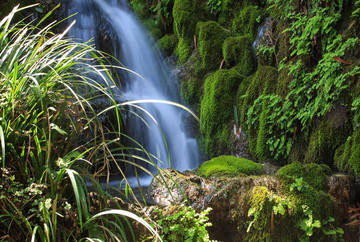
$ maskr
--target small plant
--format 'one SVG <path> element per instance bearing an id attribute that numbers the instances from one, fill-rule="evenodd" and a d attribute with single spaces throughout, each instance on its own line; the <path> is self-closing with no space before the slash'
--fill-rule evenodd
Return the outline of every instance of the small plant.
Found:
<path id="1" fill-rule="evenodd" d="M 209 6 L 210 12 L 210 13 L 215 15 L 221 11 L 222 0 L 221 2 L 221 0 L 208 0 L 207 3 L 208 8 Z"/>
<path id="2" fill-rule="evenodd" d="M 309 241 L 309 236 L 310 238 L 313 234 L 313 229 L 315 228 L 319 228 L 321 227 L 321 223 L 319 220 L 315 220 L 313 217 L 312 212 L 307 205 L 302 205 L 302 210 L 305 216 L 305 218 L 299 221 L 298 226 L 300 229 L 304 231 L 307 237 L 302 236 L 300 239 L 302 241 Z"/>
<path id="3" fill-rule="evenodd" d="M 176 209 L 172 215 L 164 217 L 164 216 L 161 210 L 156 210 L 160 217 L 157 221 L 158 225 L 162 227 L 162 234 L 160 234 L 161 238 L 165 241 L 182 241 L 189 242 L 196 241 L 203 242 L 209 241 L 209 236 L 206 228 L 212 225 L 208 220 L 207 214 L 213 209 L 209 207 L 202 212 L 198 213 L 190 206 L 181 206 Z"/>
<path id="4" fill-rule="evenodd" d="M 290 186 L 290 191 L 294 191 L 292 190 L 297 189 L 298 191 L 302 191 L 302 189 L 305 189 L 309 187 L 306 183 L 303 182 L 303 178 L 301 176 L 300 178 L 296 178 L 294 184 L 293 182 Z"/>

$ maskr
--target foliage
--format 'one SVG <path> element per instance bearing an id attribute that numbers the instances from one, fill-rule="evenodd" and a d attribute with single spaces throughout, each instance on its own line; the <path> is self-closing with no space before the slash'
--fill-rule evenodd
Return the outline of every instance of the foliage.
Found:
<path id="1" fill-rule="evenodd" d="M 64 38 L 70 27 L 60 34 L 53 34 L 54 23 L 44 27 L 40 26 L 53 11 L 49 13 L 34 26 L 27 24 L 11 24 L 14 15 L 21 10 L 17 7 L 0 22 L 0 82 L 1 104 L 0 135 L 2 166 L 0 181 L 1 188 L 0 197 L 0 230 L 3 235 L 2 239 L 11 240 L 67 241 L 90 240 L 125 240 L 129 238 L 135 239 L 128 217 L 146 226 L 156 236 L 155 232 L 140 218 L 133 214 L 117 209 L 110 209 L 110 204 L 118 209 L 119 205 L 109 194 L 104 192 L 96 180 L 103 171 L 109 169 L 110 161 L 115 161 L 115 157 L 128 157 L 127 148 L 119 142 L 127 137 L 122 134 L 121 104 L 116 104 L 114 93 L 117 89 L 99 53 L 92 46 L 73 42 Z M 93 98 L 102 98 L 110 104 L 108 108 L 98 113 L 99 107 L 93 102 Z M 109 126 L 104 115 L 112 111 L 117 118 Z M 90 183 L 96 193 L 87 191 Z M 127 162 L 122 158 L 117 161 Z M 120 166 L 118 172 L 123 172 Z"/>
<path id="2" fill-rule="evenodd" d="M 223 176 L 237 176 L 241 174 L 246 175 L 252 175 L 261 174 L 264 170 L 261 164 L 253 162 L 253 161 L 246 159 L 233 156 L 219 156 L 203 163 L 199 169 L 199 175 L 207 178 L 214 175 Z"/>
<path id="3" fill-rule="evenodd" d="M 282 16 L 293 20 L 286 32 L 290 32 L 291 58 L 291 62 L 285 59 L 279 62 L 279 69 L 288 68 L 292 80 L 289 86 L 289 91 L 286 97 L 281 97 L 274 94 L 259 97 L 249 112 L 253 120 L 261 117 L 251 111 L 259 108 L 266 99 L 271 104 L 267 121 L 269 128 L 266 133 L 270 138 L 267 143 L 270 147 L 271 157 L 278 159 L 287 158 L 293 145 L 297 133 L 302 132 L 307 138 L 313 120 L 328 113 L 346 90 L 350 87 L 350 80 L 356 75 L 360 74 L 359 66 L 346 67 L 352 63 L 342 58 L 348 57 L 359 44 L 357 38 L 342 39 L 342 36 L 337 34 L 336 25 L 341 17 L 342 1 L 331 1 L 328 7 L 322 7 L 316 2 L 307 6 L 303 3 L 305 11 L 301 11 L 287 1 L 268 1 L 278 8 L 283 9 Z"/>
<path id="4" fill-rule="evenodd" d="M 184 241 L 188 242 L 195 241 L 209 241 L 209 236 L 206 228 L 212 225 L 208 220 L 207 214 L 213 209 L 209 207 L 198 214 L 191 206 L 181 206 L 176 208 L 176 211 L 172 215 L 168 216 L 164 216 L 161 210 L 156 210 L 160 217 L 156 222 L 162 227 L 162 234 L 160 235 L 163 241 Z"/>
<path id="5" fill-rule="evenodd" d="M 167 30 L 172 27 L 172 9 L 174 2 L 173 0 L 156 0 L 158 1 L 153 1 L 151 7 L 150 5 L 150 9 L 153 13 L 157 14 L 155 16 L 155 24 L 163 26 L 164 29 Z"/>
<path id="6" fill-rule="evenodd" d="M 218 14 L 221 10 L 222 5 L 222 1 L 220 0 L 208 0 L 207 3 L 208 8 L 209 7 L 211 15 L 212 14 L 216 14 L 214 15 Z"/>

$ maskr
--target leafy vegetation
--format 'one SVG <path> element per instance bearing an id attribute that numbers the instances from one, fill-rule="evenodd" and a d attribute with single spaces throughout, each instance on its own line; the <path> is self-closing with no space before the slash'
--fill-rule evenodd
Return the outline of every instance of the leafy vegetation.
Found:
<path id="1" fill-rule="evenodd" d="M 157 224 L 162 227 L 162 232 L 160 235 L 163 241 L 185 241 L 189 242 L 194 241 L 204 242 L 209 241 L 209 236 L 206 227 L 211 226 L 211 223 L 208 222 L 208 218 L 207 216 L 212 209 L 210 207 L 198 213 L 190 206 L 181 206 L 175 208 L 172 215 L 164 217 L 161 210 L 156 210 L 160 217 L 156 220 Z"/>
<path id="2" fill-rule="evenodd" d="M 0 91 L 1 95 L 0 114 L 0 142 L 1 146 L 0 199 L 0 228 L 2 239 L 16 241 L 28 239 L 42 241 L 119 240 L 136 239 L 128 218 L 134 219 L 144 226 L 156 236 L 156 232 L 141 218 L 136 215 L 120 209 L 120 204 L 108 193 L 103 191 L 96 179 L 110 168 L 110 163 L 127 162 L 125 158 L 130 156 L 122 142 L 127 137 L 122 134 L 121 108 L 123 104 L 116 104 L 115 99 L 116 84 L 103 64 L 101 54 L 88 44 L 80 44 L 64 38 L 70 27 L 60 34 L 53 34 L 55 23 L 41 27 L 50 12 L 34 26 L 30 24 L 11 23 L 15 14 L 23 9 L 17 7 L 0 22 Z M 111 105 L 100 112 L 95 100 L 101 98 Z M 104 121 L 104 115 L 111 112 L 117 117 L 111 125 Z M 119 165 L 119 172 L 124 173 Z M 94 192 L 89 191 L 89 184 Z"/>

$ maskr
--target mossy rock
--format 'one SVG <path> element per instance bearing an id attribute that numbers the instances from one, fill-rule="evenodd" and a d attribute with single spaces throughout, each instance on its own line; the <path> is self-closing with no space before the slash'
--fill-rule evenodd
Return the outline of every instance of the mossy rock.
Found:
<path id="1" fill-rule="evenodd" d="M 214 70 L 218 69 L 223 58 L 222 53 L 222 45 L 226 38 L 230 36 L 230 32 L 222 27 L 216 22 L 212 21 L 206 22 L 198 22 L 196 28 L 196 32 L 198 35 L 198 45 L 200 54 L 202 58 L 203 67 L 208 71 Z"/>
<path id="2" fill-rule="evenodd" d="M 199 175 L 207 178 L 211 176 L 232 176 L 230 177 L 241 175 L 241 174 L 246 175 L 252 175 L 263 174 L 264 170 L 263 166 L 260 164 L 244 158 L 240 158 L 233 156 L 220 156 L 207 161 L 202 164 L 199 169 Z"/>
<path id="3" fill-rule="evenodd" d="M 159 47 L 163 52 L 165 55 L 170 56 L 172 55 L 175 49 L 178 42 L 178 39 L 176 34 L 171 34 L 173 35 L 166 35 L 159 39 L 157 43 Z"/>
<path id="4" fill-rule="evenodd" d="M 231 28 L 232 26 L 233 19 L 237 16 L 242 9 L 247 6 L 254 5 L 254 6 L 259 4 L 259 1 L 255 0 L 240 0 L 242 1 L 236 0 L 222 0 L 222 4 L 220 14 L 219 12 L 218 22 L 223 26 L 228 27 L 226 28 Z"/>
<path id="5" fill-rule="evenodd" d="M 193 37 L 195 32 L 196 20 L 196 15 L 194 11 L 195 4 L 193 0 L 175 0 L 173 8 L 173 17 L 174 31 L 177 35 L 179 41 L 176 53 L 179 59 L 178 60 L 179 64 L 184 63 L 188 59 L 191 54 L 194 47 Z"/>
<path id="6" fill-rule="evenodd" d="M 296 178 L 300 178 L 302 177 L 304 181 L 317 190 L 327 190 L 327 180 L 326 173 L 328 173 L 330 168 L 325 165 L 320 165 L 312 163 L 313 164 L 302 164 L 299 162 L 294 162 L 290 164 L 283 167 L 278 170 L 277 175 L 281 177 L 282 178 L 291 177 Z"/>
<path id="7" fill-rule="evenodd" d="M 144 19 L 150 17 L 150 12 L 148 8 L 148 1 L 146 0 L 132 0 L 131 2 L 132 10 L 138 15 L 140 19 Z"/>
<path id="8" fill-rule="evenodd" d="M 330 166 L 334 166 L 334 158 L 335 150 L 345 143 L 347 138 L 350 134 L 348 125 L 347 124 L 347 113 L 345 108 L 338 103 L 327 115 L 322 118 L 319 125 L 317 129 L 314 129 L 310 137 L 310 141 L 308 147 L 304 160 L 307 163 L 325 163 Z"/>
<path id="9" fill-rule="evenodd" d="M 241 10 L 239 14 L 236 15 L 233 21 L 232 30 L 234 33 L 242 35 L 248 34 L 250 37 L 251 41 L 254 41 L 257 35 L 257 31 L 261 18 L 261 11 L 257 8 L 259 7 L 251 6 L 247 6 Z"/>
<path id="10" fill-rule="evenodd" d="M 250 127 L 250 129 L 245 125 L 247 117 L 247 112 L 249 108 L 260 95 L 265 94 L 263 95 L 274 93 L 276 87 L 277 77 L 277 72 L 276 68 L 269 66 L 259 66 L 258 70 L 251 79 L 251 82 L 246 91 L 245 97 L 237 102 L 238 106 L 238 111 L 240 114 L 240 121 L 249 139 L 249 147 L 252 155 L 256 157 L 261 159 L 265 159 L 268 153 L 260 147 L 264 147 L 266 149 L 267 145 L 266 144 L 267 138 L 265 135 L 267 128 L 266 116 L 269 111 L 268 107 L 266 102 L 264 102 L 260 116 L 262 121 L 259 127 Z M 260 129 L 263 132 L 259 132 Z"/>
<path id="11" fill-rule="evenodd" d="M 254 59 L 252 51 L 252 43 L 248 35 L 244 35 L 242 36 L 234 37 L 230 37 L 225 40 L 222 47 L 224 60 L 227 67 L 232 67 L 236 66 L 236 69 L 242 74 L 246 76 L 250 75 L 254 72 L 255 66 Z"/>
<path id="12" fill-rule="evenodd" d="M 289 74 L 289 69 L 287 68 L 283 68 L 279 73 L 277 84 L 277 87 L 276 94 L 284 98 L 286 97 L 289 91 L 289 85 L 292 80 L 292 76 L 290 75 Z"/>
<path id="13" fill-rule="evenodd" d="M 205 80 L 204 87 L 204 95 L 201 102 L 200 121 L 200 129 L 202 137 L 201 146 L 203 153 L 210 158 L 228 152 L 231 146 L 229 142 L 229 138 L 231 134 L 232 127 L 230 127 L 229 122 L 234 116 L 233 105 L 235 104 L 234 99 L 238 85 L 242 82 L 242 77 L 235 70 L 231 69 L 229 70 L 219 70 L 211 75 Z"/>

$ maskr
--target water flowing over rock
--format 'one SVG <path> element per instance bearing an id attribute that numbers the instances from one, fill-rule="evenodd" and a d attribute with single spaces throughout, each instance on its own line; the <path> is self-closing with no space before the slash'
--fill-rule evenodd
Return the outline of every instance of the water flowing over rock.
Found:
<path id="1" fill-rule="evenodd" d="M 156 100 L 176 102 L 180 102 L 177 78 L 172 73 L 157 49 L 150 42 L 148 36 L 135 15 L 129 10 L 128 3 L 124 0 L 119 1 L 109 0 L 102 1 L 98 0 L 69 0 L 67 4 L 68 8 L 68 15 L 78 12 L 76 16 L 77 22 L 70 35 L 81 41 L 87 41 L 93 37 L 96 44 L 111 44 L 111 47 L 106 46 L 106 50 L 113 50 L 112 54 L 122 62 L 125 67 L 137 73 L 121 72 L 121 82 L 124 86 L 124 93 L 120 100 Z M 132 106 L 126 118 L 126 132 L 143 146 L 147 151 L 155 156 L 154 161 L 162 167 L 172 167 L 179 170 L 194 169 L 199 163 L 199 155 L 196 140 L 186 134 L 182 118 L 185 111 L 180 108 L 168 104 L 149 102 Z"/>

